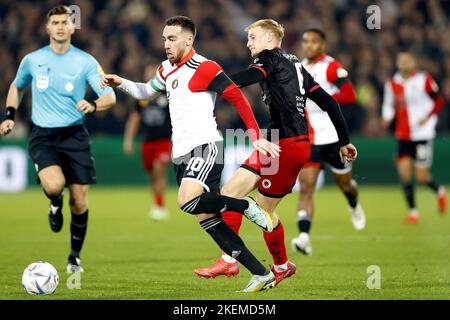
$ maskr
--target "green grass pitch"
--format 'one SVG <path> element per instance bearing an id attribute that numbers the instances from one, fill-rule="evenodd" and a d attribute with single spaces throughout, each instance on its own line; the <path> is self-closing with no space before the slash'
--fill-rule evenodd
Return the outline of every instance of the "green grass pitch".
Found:
<path id="1" fill-rule="evenodd" d="M 284 281 L 274 289 L 254 294 L 235 293 L 247 285 L 250 275 L 243 267 L 238 277 L 232 278 L 201 279 L 194 276 L 193 269 L 209 265 L 219 254 L 219 250 L 209 237 L 199 226 L 195 218 L 176 208 L 176 188 L 170 191 L 166 200 L 171 211 L 171 220 L 155 223 L 147 217 L 150 201 L 147 189 L 134 187 L 108 188 L 93 186 L 90 193 L 90 212 L 88 232 L 81 258 L 86 272 L 81 275 L 81 289 L 67 289 L 65 267 L 69 246 L 69 231 L 70 217 L 66 196 L 64 212 L 65 220 L 62 232 L 55 234 L 51 232 L 47 219 L 48 202 L 38 187 L 19 194 L 0 194 L 0 299 L 446 299 L 450 298 L 450 216 L 439 216 L 434 195 L 429 190 L 418 188 L 417 197 L 421 219 L 420 225 L 403 225 L 406 208 L 400 188 L 395 186 L 361 187 L 361 200 L 367 215 L 367 229 L 357 232 L 352 227 L 344 198 L 335 187 L 327 187 L 316 193 L 316 216 L 312 226 L 313 256 L 307 257 L 291 252 L 290 239 L 297 234 L 295 213 L 297 194 L 292 194 L 283 200 L 278 210 L 285 227 L 289 257 L 299 267 L 296 275 Z M 54 295 L 37 297 L 27 295 L 21 286 L 21 274 L 29 263 L 40 260 L 49 261 L 59 270 L 60 284 Z M 273 263 L 260 231 L 255 225 L 245 221 L 240 233 L 248 247 L 267 265 Z M 369 274 L 366 269 L 372 265 L 379 266 L 381 273 L 381 288 L 369 290 L 366 285 Z"/>

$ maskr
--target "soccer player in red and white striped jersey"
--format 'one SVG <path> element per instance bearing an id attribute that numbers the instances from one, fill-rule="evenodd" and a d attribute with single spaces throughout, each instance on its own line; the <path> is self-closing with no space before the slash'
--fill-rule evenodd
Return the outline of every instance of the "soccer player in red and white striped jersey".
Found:
<path id="1" fill-rule="evenodd" d="M 358 200 L 358 185 L 352 177 L 352 165 L 343 161 L 340 156 L 337 133 L 327 112 L 323 110 L 313 101 L 308 99 L 306 103 L 306 113 L 308 121 L 311 146 L 311 157 L 299 173 L 300 189 L 300 194 L 297 209 L 297 216 L 299 235 L 291 241 L 293 249 L 308 255 L 312 255 L 312 247 L 310 237 L 311 224 L 314 211 L 313 196 L 320 171 L 328 164 L 337 184 L 347 199 L 353 225 L 358 230 L 365 228 L 365 214 Z M 338 61 L 326 54 L 326 35 L 321 29 L 308 29 L 303 34 L 301 46 L 304 58 L 301 63 L 313 77 L 316 82 L 344 108 L 355 103 L 356 99 L 354 87 L 348 77 L 348 73 Z"/>
<path id="2" fill-rule="evenodd" d="M 386 128 L 395 117 L 395 136 L 397 140 L 397 168 L 409 209 L 409 213 L 405 221 L 409 223 L 417 223 L 419 219 L 419 214 L 417 210 L 414 196 L 413 169 L 418 183 L 428 186 L 437 194 L 438 207 L 441 214 L 445 214 L 447 202 L 445 188 L 437 183 L 430 174 L 429 170 L 432 164 L 433 152 L 433 140 L 436 134 L 435 128 L 438 120 L 437 116 L 444 104 L 443 98 L 439 94 L 439 87 L 430 75 L 423 71 L 417 70 L 415 57 L 410 51 L 400 51 L 397 56 L 397 71 L 392 78 L 386 81 L 384 91 L 384 99 L 382 107 L 382 117 Z"/>
<path id="3" fill-rule="evenodd" d="M 195 52 L 193 45 L 196 34 L 195 24 L 189 17 L 177 16 L 166 20 L 166 24 L 162 36 L 167 58 L 156 73 L 155 78 L 146 83 L 133 82 L 115 75 L 105 75 L 102 80 L 102 86 L 116 87 L 137 99 L 154 99 L 164 91 L 169 101 L 169 109 L 172 126 L 172 157 L 179 187 L 177 203 L 183 211 L 196 216 L 201 226 L 224 251 L 233 256 L 252 273 L 252 277 L 244 292 L 256 292 L 274 286 L 276 278 L 272 271 L 263 266 L 248 249 L 243 242 L 222 219 L 221 212 L 228 209 L 239 212 L 268 232 L 272 231 L 273 227 L 271 217 L 257 205 L 255 201 L 249 198 L 239 199 L 219 195 L 221 172 L 223 168 L 223 140 L 218 131 L 213 111 L 217 94 L 228 100 L 237 110 L 248 129 L 253 145 L 257 151 L 274 157 L 278 156 L 280 147 L 264 139 L 247 100 L 239 88 L 230 79 L 216 62 L 209 60 Z"/>

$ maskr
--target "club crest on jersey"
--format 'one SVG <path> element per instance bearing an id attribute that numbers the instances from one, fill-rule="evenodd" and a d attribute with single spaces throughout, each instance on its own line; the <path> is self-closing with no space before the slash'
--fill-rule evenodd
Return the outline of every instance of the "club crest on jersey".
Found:
<path id="1" fill-rule="evenodd" d="M 178 85 L 178 79 L 175 79 L 172 83 L 172 89 L 176 89 Z"/>

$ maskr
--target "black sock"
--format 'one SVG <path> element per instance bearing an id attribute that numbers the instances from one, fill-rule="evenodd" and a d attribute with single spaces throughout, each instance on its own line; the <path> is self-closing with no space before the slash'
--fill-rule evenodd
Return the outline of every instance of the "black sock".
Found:
<path id="1" fill-rule="evenodd" d="M 439 186 L 435 180 L 431 179 L 427 184 L 428 187 L 432 189 L 435 193 L 438 193 L 439 187 Z"/>
<path id="2" fill-rule="evenodd" d="M 233 232 L 231 228 L 227 225 L 224 222 L 221 217 L 213 217 L 200 222 L 201 227 L 210 235 L 223 251 L 237 260 L 250 271 L 253 275 L 266 275 L 267 270 L 246 247 L 241 238 Z"/>
<path id="3" fill-rule="evenodd" d="M 49 195 L 44 189 L 44 192 L 47 197 L 51 202 L 51 204 L 55 207 L 61 207 L 63 204 L 63 193 L 62 193 L 58 195 Z"/>
<path id="4" fill-rule="evenodd" d="M 71 232 L 71 251 L 70 255 L 74 257 L 79 257 L 80 253 L 85 237 L 87 229 L 88 215 L 88 209 L 86 212 L 80 215 L 74 214 L 72 211 L 72 218 L 70 230 Z"/>
<path id="5" fill-rule="evenodd" d="M 307 233 L 309 234 L 312 221 L 312 217 L 306 214 L 305 215 L 306 211 L 305 210 L 301 210 L 303 213 L 298 215 L 298 221 L 297 219 L 298 227 L 300 233 Z"/>
<path id="6" fill-rule="evenodd" d="M 406 197 L 409 208 L 411 209 L 415 208 L 414 188 L 414 186 L 412 182 L 407 182 L 409 183 L 404 183 L 402 184 L 405 196 Z"/>
<path id="7" fill-rule="evenodd" d="M 344 194 L 346 197 L 349 204 L 352 208 L 355 208 L 357 206 L 358 198 L 358 194 L 353 194 L 350 192 L 344 192 Z"/>
<path id="8" fill-rule="evenodd" d="M 248 204 L 247 200 L 237 199 L 221 195 L 214 192 L 207 192 L 193 199 L 187 203 L 180 209 L 191 214 L 212 213 L 216 213 L 218 214 L 225 211 L 232 211 L 242 213 L 248 208 Z"/>

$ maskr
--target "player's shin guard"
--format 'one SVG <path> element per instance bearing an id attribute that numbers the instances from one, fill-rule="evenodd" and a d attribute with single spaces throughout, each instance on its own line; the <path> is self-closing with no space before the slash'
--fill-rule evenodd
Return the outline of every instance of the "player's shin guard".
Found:
<path id="1" fill-rule="evenodd" d="M 233 211 L 237 212 L 242 213 L 248 208 L 248 202 L 244 200 L 237 199 L 221 195 L 214 192 L 207 192 L 191 200 L 187 203 L 182 206 L 181 210 L 191 214 L 212 213 L 221 213 L 225 211 Z"/>
<path id="2" fill-rule="evenodd" d="M 237 234 L 239 234 L 239 231 L 242 223 L 243 217 L 243 215 L 237 212 L 227 211 L 222 214 L 222 217 L 225 223 Z"/>
<path id="3" fill-rule="evenodd" d="M 414 186 L 412 182 L 407 182 L 402 184 L 403 190 L 410 210 L 416 207 L 415 204 L 414 190 Z"/>
<path id="4" fill-rule="evenodd" d="M 274 264 L 277 266 L 285 264 L 288 262 L 287 254 L 284 239 L 285 235 L 284 234 L 284 228 L 280 220 L 279 221 L 278 226 L 274 228 L 271 233 L 263 232 L 264 239 L 271 254 L 273 258 Z"/>
<path id="5" fill-rule="evenodd" d="M 200 222 L 201 227 L 208 233 L 224 252 L 238 260 L 243 265 L 254 275 L 265 275 L 267 270 L 246 247 L 241 238 L 233 232 L 231 228 L 225 224 L 223 220 L 219 217 L 213 217 Z"/>
<path id="6" fill-rule="evenodd" d="M 70 230 L 71 232 L 71 251 L 70 255 L 74 257 L 79 257 L 82 246 L 86 235 L 88 219 L 88 209 L 86 212 L 80 215 L 72 213 L 72 218 Z"/>

